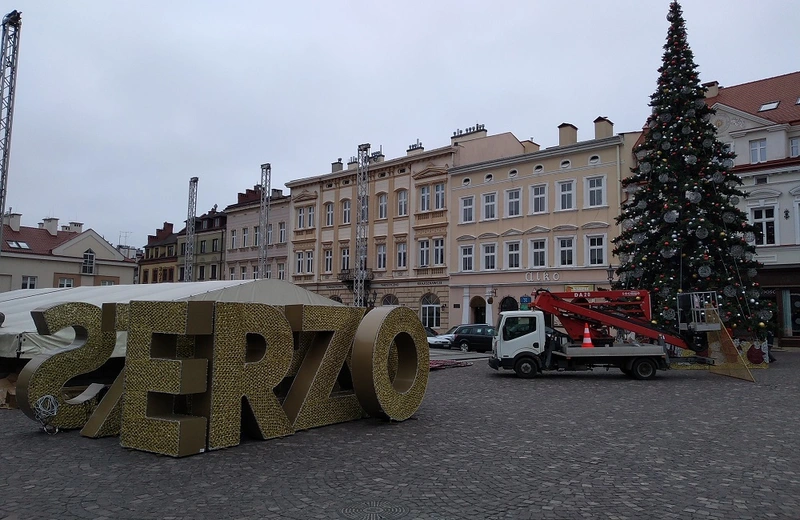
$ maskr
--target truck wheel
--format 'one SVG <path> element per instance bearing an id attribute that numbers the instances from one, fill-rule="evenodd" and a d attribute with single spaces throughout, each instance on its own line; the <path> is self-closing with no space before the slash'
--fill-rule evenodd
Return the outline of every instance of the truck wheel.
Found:
<path id="1" fill-rule="evenodd" d="M 531 378 L 535 377 L 538 371 L 538 366 L 536 362 L 531 358 L 527 357 L 523 357 L 516 361 L 514 366 L 514 370 L 517 376 L 521 378 Z"/>
<path id="2" fill-rule="evenodd" d="M 640 358 L 635 360 L 634 361 L 631 368 L 632 376 L 638 380 L 648 380 L 655 377 L 657 369 L 656 365 L 652 360 Z"/>
<path id="3" fill-rule="evenodd" d="M 460 350 L 463 352 L 468 352 L 469 350 L 469 345 L 467 341 L 462 341 L 459 346 Z"/>

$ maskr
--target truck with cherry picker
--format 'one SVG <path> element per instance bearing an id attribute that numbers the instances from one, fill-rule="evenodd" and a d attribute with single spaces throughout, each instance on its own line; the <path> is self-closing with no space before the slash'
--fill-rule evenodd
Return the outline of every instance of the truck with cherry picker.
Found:
<path id="1" fill-rule="evenodd" d="M 649 292 L 642 290 L 616 290 L 554 293 L 544 289 L 535 291 L 530 310 L 502 311 L 488 364 L 493 368 L 513 370 L 519 377 L 531 378 L 543 372 L 589 370 L 597 367 L 616 368 L 634 379 L 643 380 L 653 379 L 658 370 L 668 370 L 673 363 L 715 364 L 712 359 L 698 355 L 708 350 L 707 332 L 720 329 L 720 322 L 707 319 L 716 312 L 716 292 L 688 293 L 679 295 L 676 315 L 679 330 L 669 330 L 653 324 Z M 693 351 L 694 355 L 679 356 L 680 349 Z M 566 332 L 562 332 L 553 328 L 556 319 Z"/>

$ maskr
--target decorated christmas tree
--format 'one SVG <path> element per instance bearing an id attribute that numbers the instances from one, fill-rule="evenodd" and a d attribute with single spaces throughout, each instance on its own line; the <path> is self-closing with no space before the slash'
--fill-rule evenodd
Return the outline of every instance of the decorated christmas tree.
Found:
<path id="1" fill-rule="evenodd" d="M 657 89 L 651 97 L 652 112 L 648 118 L 642 142 L 633 149 L 637 160 L 631 176 L 621 182 L 627 198 L 616 221 L 621 225 L 621 235 L 614 240 L 614 254 L 619 257 L 617 288 L 634 288 L 650 290 L 654 324 L 678 329 L 677 301 L 680 293 L 716 291 L 720 317 L 727 328 L 751 331 L 751 335 L 759 335 L 772 317 L 772 303 L 761 299 L 758 283 L 753 280 L 759 268 L 754 245 L 759 230 L 748 223 L 746 214 L 735 207 L 745 195 L 740 188 L 742 181 L 732 170 L 735 156 L 716 138 L 716 127 L 709 121 L 714 111 L 706 105 L 693 54 L 688 45 L 682 11 L 678 2 L 672 2 L 667 18 L 670 23 Z"/>

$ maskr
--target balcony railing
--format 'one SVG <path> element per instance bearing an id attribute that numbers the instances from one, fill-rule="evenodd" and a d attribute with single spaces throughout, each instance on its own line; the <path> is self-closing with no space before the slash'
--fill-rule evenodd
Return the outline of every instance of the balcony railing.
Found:
<path id="1" fill-rule="evenodd" d="M 346 282 L 355 280 L 357 273 L 358 269 L 345 269 L 340 271 L 338 275 L 338 280 Z M 364 270 L 365 272 L 365 280 L 374 280 L 374 274 L 371 268 L 368 268 Z"/>

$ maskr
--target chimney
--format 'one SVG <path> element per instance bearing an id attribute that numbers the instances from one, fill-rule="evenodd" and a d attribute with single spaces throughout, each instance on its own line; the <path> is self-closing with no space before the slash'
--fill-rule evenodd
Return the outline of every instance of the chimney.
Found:
<path id="1" fill-rule="evenodd" d="M 12 231 L 18 232 L 20 229 L 21 218 L 21 214 L 17 213 L 10 213 L 4 215 L 3 219 L 3 223 L 9 226 Z"/>
<path id="2" fill-rule="evenodd" d="M 383 162 L 385 158 L 385 156 L 382 151 L 381 149 L 380 151 L 372 153 L 370 157 L 370 162 L 375 163 Z"/>
<path id="3" fill-rule="evenodd" d="M 358 159 L 356 156 L 352 156 L 348 162 L 347 164 L 348 168 L 349 169 L 353 168 L 357 168 L 358 164 Z"/>
<path id="4" fill-rule="evenodd" d="M 703 83 L 702 85 L 705 89 L 705 99 L 716 97 L 719 93 L 720 86 L 718 81 L 710 81 L 712 82 Z"/>
<path id="5" fill-rule="evenodd" d="M 283 196 L 282 189 L 280 189 L 272 188 L 271 195 L 270 197 L 281 197 Z"/>
<path id="6" fill-rule="evenodd" d="M 69 222 L 69 228 L 68 230 L 73 232 L 80 233 L 82 232 L 82 229 L 83 223 L 77 222 Z"/>
<path id="7" fill-rule="evenodd" d="M 559 132 L 559 146 L 563 147 L 564 146 L 571 145 L 577 143 L 577 127 L 569 123 L 563 123 L 558 126 Z"/>
<path id="8" fill-rule="evenodd" d="M 56 236 L 58 229 L 58 218 L 54 218 L 50 217 L 52 218 L 47 218 L 43 219 L 43 228 L 47 230 L 52 236 Z"/>
<path id="9" fill-rule="evenodd" d="M 613 136 L 613 124 L 610 120 L 603 116 L 599 116 L 598 118 L 594 120 L 595 130 L 595 139 L 601 139 L 611 137 Z"/>
<path id="10" fill-rule="evenodd" d="M 451 145 L 456 145 L 457 143 L 487 137 L 488 133 L 484 124 L 477 124 L 474 126 L 468 127 L 464 129 L 456 129 L 451 137 Z"/>
<path id="11" fill-rule="evenodd" d="M 333 173 L 338 172 L 343 170 L 343 165 L 342 158 L 338 158 L 336 162 L 330 163 L 332 164 L 331 169 L 331 173 Z"/>
<path id="12" fill-rule="evenodd" d="M 415 141 L 417 142 L 410 145 L 409 146 L 407 150 L 407 156 L 418 154 L 423 152 L 425 150 L 424 149 L 423 145 L 419 139 Z"/>

